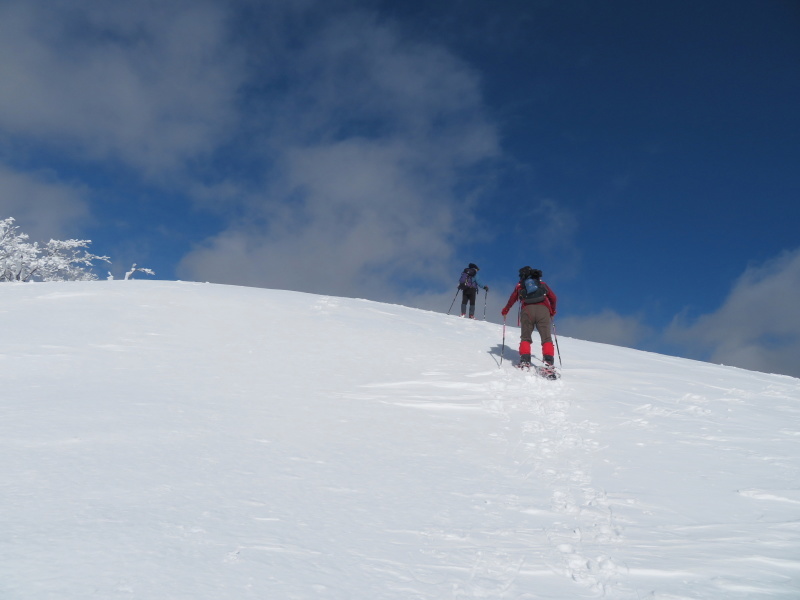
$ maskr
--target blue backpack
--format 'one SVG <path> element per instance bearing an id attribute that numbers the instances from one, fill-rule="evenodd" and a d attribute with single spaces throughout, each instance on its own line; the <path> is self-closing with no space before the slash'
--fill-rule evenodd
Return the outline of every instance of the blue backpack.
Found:
<path id="1" fill-rule="evenodd" d="M 531 271 L 524 271 L 520 273 L 520 285 L 519 295 L 524 304 L 531 304 L 543 302 L 547 292 L 546 286 L 542 283 L 540 279 L 535 277 Z"/>

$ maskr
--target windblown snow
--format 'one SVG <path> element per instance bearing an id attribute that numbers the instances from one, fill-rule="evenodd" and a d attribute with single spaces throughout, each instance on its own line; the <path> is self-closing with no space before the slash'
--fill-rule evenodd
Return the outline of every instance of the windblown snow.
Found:
<path id="1" fill-rule="evenodd" d="M 513 369 L 519 330 L 508 326 L 502 358 L 502 326 L 388 304 L 291 292 L 181 282 L 109 281 L 4 285 L 0 302 L 2 394 L 0 497 L 0 598 L 7 600 L 81 599 L 206 600 L 235 599 L 439 600 L 448 599 L 751 599 L 800 597 L 800 380 L 559 337 L 564 378 L 553 383 Z"/>

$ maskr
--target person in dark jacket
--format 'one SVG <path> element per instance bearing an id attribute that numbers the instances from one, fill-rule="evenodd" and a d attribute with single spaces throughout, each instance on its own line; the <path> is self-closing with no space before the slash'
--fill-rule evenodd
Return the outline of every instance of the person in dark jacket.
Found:
<path id="1" fill-rule="evenodd" d="M 467 311 L 467 304 L 469 304 L 469 318 L 474 319 L 476 297 L 478 288 L 482 288 L 488 292 L 489 287 L 484 285 L 477 279 L 477 272 L 480 270 L 475 263 L 469 263 L 468 267 L 463 270 L 458 289 L 462 290 L 461 312 L 461 316 L 465 318 Z"/>
<path id="2" fill-rule="evenodd" d="M 554 348 L 551 334 L 552 318 L 556 313 L 557 297 L 548 284 L 541 280 L 542 274 L 541 270 L 525 266 L 519 270 L 520 279 L 509 298 L 507 305 L 502 309 L 501 313 L 505 318 L 513 305 L 519 300 L 522 304 L 520 321 L 521 329 L 521 339 L 519 347 L 520 359 L 520 366 L 530 367 L 531 362 L 531 351 L 532 335 L 534 328 L 538 330 L 542 349 L 543 360 L 549 368 L 554 365 Z M 522 287 L 527 279 L 532 279 L 537 289 L 531 293 Z"/>

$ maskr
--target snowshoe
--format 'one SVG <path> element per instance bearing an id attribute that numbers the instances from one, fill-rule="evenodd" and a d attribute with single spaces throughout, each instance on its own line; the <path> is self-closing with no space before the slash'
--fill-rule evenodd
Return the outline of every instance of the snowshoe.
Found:
<path id="1" fill-rule="evenodd" d="M 546 364 L 542 366 L 537 365 L 535 368 L 537 375 L 550 380 L 555 380 L 560 379 L 560 374 L 555 367 Z"/>

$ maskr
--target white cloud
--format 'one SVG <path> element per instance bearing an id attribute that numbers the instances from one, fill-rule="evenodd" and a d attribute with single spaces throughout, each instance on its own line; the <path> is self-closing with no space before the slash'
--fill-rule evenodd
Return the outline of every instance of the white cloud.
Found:
<path id="1" fill-rule="evenodd" d="M 686 323 L 681 319 L 676 319 L 669 333 L 670 338 L 690 346 L 709 351 L 713 362 L 768 372 L 784 373 L 800 376 L 800 248 L 758 265 L 750 266 L 737 281 L 723 305 L 715 312 L 702 316 L 692 323 Z"/>
<path id="2" fill-rule="evenodd" d="M 498 154 L 497 133 L 484 115 L 478 78 L 466 65 L 440 47 L 407 41 L 396 31 L 360 13 L 331 19 L 323 30 L 306 36 L 301 50 L 285 66 L 282 94 L 270 98 L 263 127 L 273 162 L 265 192 L 247 197 L 242 219 L 186 257 L 179 271 L 181 277 L 311 291 L 322 289 L 335 294 L 383 299 L 396 298 L 399 289 L 416 280 L 449 280 L 454 274 L 442 271 L 450 260 L 457 235 L 469 234 L 470 201 L 454 191 L 467 170 Z"/>
<path id="3" fill-rule="evenodd" d="M 641 342 L 653 334 L 651 328 L 644 324 L 642 318 L 635 316 L 623 316 L 611 310 L 607 309 L 598 314 L 586 316 L 575 316 L 559 317 L 560 333 L 581 339 L 614 345 L 630 347 L 635 347 Z"/>
<path id="4" fill-rule="evenodd" d="M 574 277 L 580 269 L 581 254 L 578 249 L 577 238 L 579 230 L 579 220 L 576 214 L 564 204 L 549 198 L 545 198 L 529 203 L 524 203 L 517 208 L 519 215 L 515 220 L 518 238 L 526 240 L 531 249 L 535 249 L 540 260 L 552 264 L 557 264 L 560 276 L 564 279 Z"/>
<path id="5" fill-rule="evenodd" d="M 15 154 L 14 164 L 30 169 L 44 153 L 85 169 L 123 166 L 137 185 L 164 186 L 175 195 L 185 194 L 205 210 L 214 209 L 220 218 L 220 233 L 198 244 L 177 269 L 182 278 L 315 291 L 320 284 L 331 293 L 391 299 L 404 289 L 425 290 L 428 283 L 453 280 L 454 274 L 446 270 L 457 244 L 476 233 L 472 210 L 482 165 L 499 154 L 497 128 L 486 116 L 478 73 L 441 45 L 421 42 L 370 14 L 343 8 L 347 3 L 269 1 L 169 0 L 162 2 L 99 2 L 92 0 L 11 0 L 0 5 L 0 133 L 8 141 L 3 155 Z M 68 205 L 59 187 L 49 205 L 63 207 L 52 218 L 66 222 Z M 85 205 L 74 195 L 74 218 L 86 217 Z M 242 28 L 242 16 L 252 17 Z"/>
<path id="6" fill-rule="evenodd" d="M 184 161 L 215 149 L 226 137 L 236 117 L 233 100 L 244 73 L 242 57 L 227 43 L 224 4 L 202 0 L 151 2 L 96 2 L 89 0 L 10 0 L 0 5 L 0 130 L 7 135 L 70 151 L 70 155 L 97 160 L 116 159 L 152 174 L 177 167 Z"/>
<path id="7" fill-rule="evenodd" d="M 533 209 L 534 221 L 537 225 L 536 242 L 541 247 L 555 247 L 559 249 L 573 246 L 578 229 L 578 219 L 572 211 L 551 199 L 542 199 Z"/>
<path id="8" fill-rule="evenodd" d="M 26 174 L 18 173 L 0 164 L 0 218 L 14 217 L 21 232 L 29 234 L 31 241 L 46 241 L 52 238 L 57 239 L 80 237 L 79 228 L 89 216 L 89 210 L 85 197 L 86 189 L 57 181 L 46 173 Z"/>

